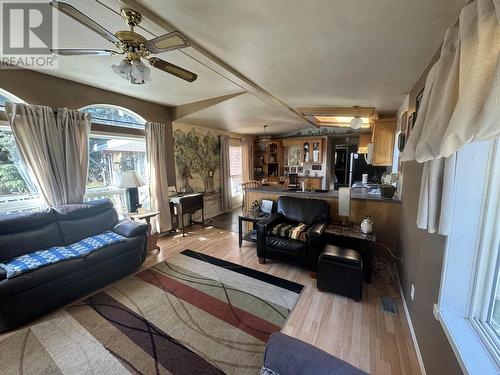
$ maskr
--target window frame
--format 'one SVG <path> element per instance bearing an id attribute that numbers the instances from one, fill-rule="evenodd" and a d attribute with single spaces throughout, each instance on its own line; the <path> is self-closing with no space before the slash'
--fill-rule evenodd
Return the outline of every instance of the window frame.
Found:
<path id="1" fill-rule="evenodd" d="M 500 139 L 488 142 L 477 142 L 466 146 L 457 153 L 457 158 L 453 217 L 451 231 L 446 241 L 440 292 L 436 314 L 448 338 L 462 368 L 465 373 L 497 373 L 500 369 L 500 353 L 498 346 L 499 339 L 491 330 L 490 324 L 485 321 L 489 313 L 498 256 L 498 243 L 500 234 L 498 209 L 500 205 Z"/>
<path id="2" fill-rule="evenodd" d="M 236 145 L 234 144 L 230 144 L 229 147 L 229 153 L 231 149 L 231 148 L 235 148 L 239 149 L 240 159 L 240 167 L 241 173 L 239 174 L 231 174 L 231 159 L 230 162 L 230 171 L 231 191 L 232 197 L 233 199 L 237 199 L 241 197 L 243 193 L 241 189 L 239 193 L 238 194 L 234 194 L 234 190 L 233 177 L 240 177 L 240 179 L 243 183 L 243 171 L 242 148 L 241 144 Z M 240 186 L 241 188 L 241 184 L 240 182 Z"/>
<path id="3" fill-rule="evenodd" d="M 130 127 L 107 123 L 108 121 L 110 122 L 113 120 L 100 119 L 104 122 L 94 121 L 91 120 L 92 124 L 108 127 L 111 127 L 119 129 L 127 129 L 144 130 L 144 127 L 147 121 L 141 116 L 135 112 L 127 108 L 116 105 L 110 104 L 95 103 L 97 104 L 91 104 L 80 108 L 79 111 L 84 111 L 93 108 L 97 108 L 101 107 L 114 109 L 125 112 L 127 114 L 131 117 L 135 117 L 138 122 L 129 124 L 136 125 L 142 125 L 142 127 L 138 126 L 134 126 Z"/>

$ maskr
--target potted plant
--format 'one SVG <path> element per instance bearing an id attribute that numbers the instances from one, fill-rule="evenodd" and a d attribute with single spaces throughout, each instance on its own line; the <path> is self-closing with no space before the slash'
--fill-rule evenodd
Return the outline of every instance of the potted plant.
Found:
<path id="1" fill-rule="evenodd" d="M 381 196 L 384 198 L 392 199 L 397 189 L 398 176 L 396 173 L 388 174 L 384 173 L 384 174 L 381 179 L 381 183 L 380 188 Z"/>

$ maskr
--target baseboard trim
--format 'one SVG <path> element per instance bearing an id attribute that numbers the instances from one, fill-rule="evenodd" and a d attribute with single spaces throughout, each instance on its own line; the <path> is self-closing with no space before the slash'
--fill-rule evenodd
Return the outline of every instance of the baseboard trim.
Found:
<path id="1" fill-rule="evenodd" d="M 422 357 L 416 336 L 413 325 L 408 308 L 401 284 L 398 276 L 398 284 L 401 296 L 403 306 L 408 325 L 414 346 L 416 352 L 417 358 L 422 375 L 426 375 L 426 372 Z"/>

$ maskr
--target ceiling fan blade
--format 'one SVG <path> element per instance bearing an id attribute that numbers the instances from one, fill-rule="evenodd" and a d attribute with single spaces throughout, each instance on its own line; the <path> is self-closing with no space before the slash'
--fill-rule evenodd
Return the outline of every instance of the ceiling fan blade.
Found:
<path id="1" fill-rule="evenodd" d="M 81 55 L 104 56 L 110 56 L 118 54 L 122 54 L 122 53 L 111 50 L 101 49 L 51 49 L 51 52 L 58 55 L 66 56 Z"/>
<path id="2" fill-rule="evenodd" d="M 153 53 L 158 53 L 187 47 L 191 45 L 190 41 L 185 35 L 178 31 L 174 31 L 169 33 L 168 33 L 152 39 L 145 42 L 144 44 L 147 49 Z"/>
<path id="3" fill-rule="evenodd" d="M 61 12 L 78 22 L 112 43 L 120 43 L 120 40 L 113 34 L 80 11 L 69 4 L 63 2 L 55 1 L 49 1 L 50 5 L 57 9 Z"/>
<path id="4" fill-rule="evenodd" d="M 185 80 L 189 82 L 193 82 L 197 79 L 197 75 L 194 73 L 187 70 L 183 68 L 155 57 L 149 59 L 150 64 L 154 67 Z"/>

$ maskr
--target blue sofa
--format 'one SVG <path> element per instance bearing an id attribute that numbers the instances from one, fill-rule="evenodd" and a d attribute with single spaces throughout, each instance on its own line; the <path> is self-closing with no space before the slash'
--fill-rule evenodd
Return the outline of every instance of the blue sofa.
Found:
<path id="1" fill-rule="evenodd" d="M 133 272 L 145 261 L 146 251 L 147 225 L 126 220 L 119 223 L 117 213 L 110 200 L 99 200 L 83 204 L 62 206 L 43 211 L 16 214 L 0 215 L 0 277 L 0 332 L 17 327 L 93 292 Z M 100 244 L 98 249 L 82 256 L 73 255 L 71 259 L 57 260 L 51 264 L 16 275 L 8 275 L 5 270 L 6 264 L 13 264 L 13 259 L 17 259 L 21 256 L 56 247 L 65 249 L 107 231 L 114 237 L 119 238 L 120 242 L 109 245 Z"/>

